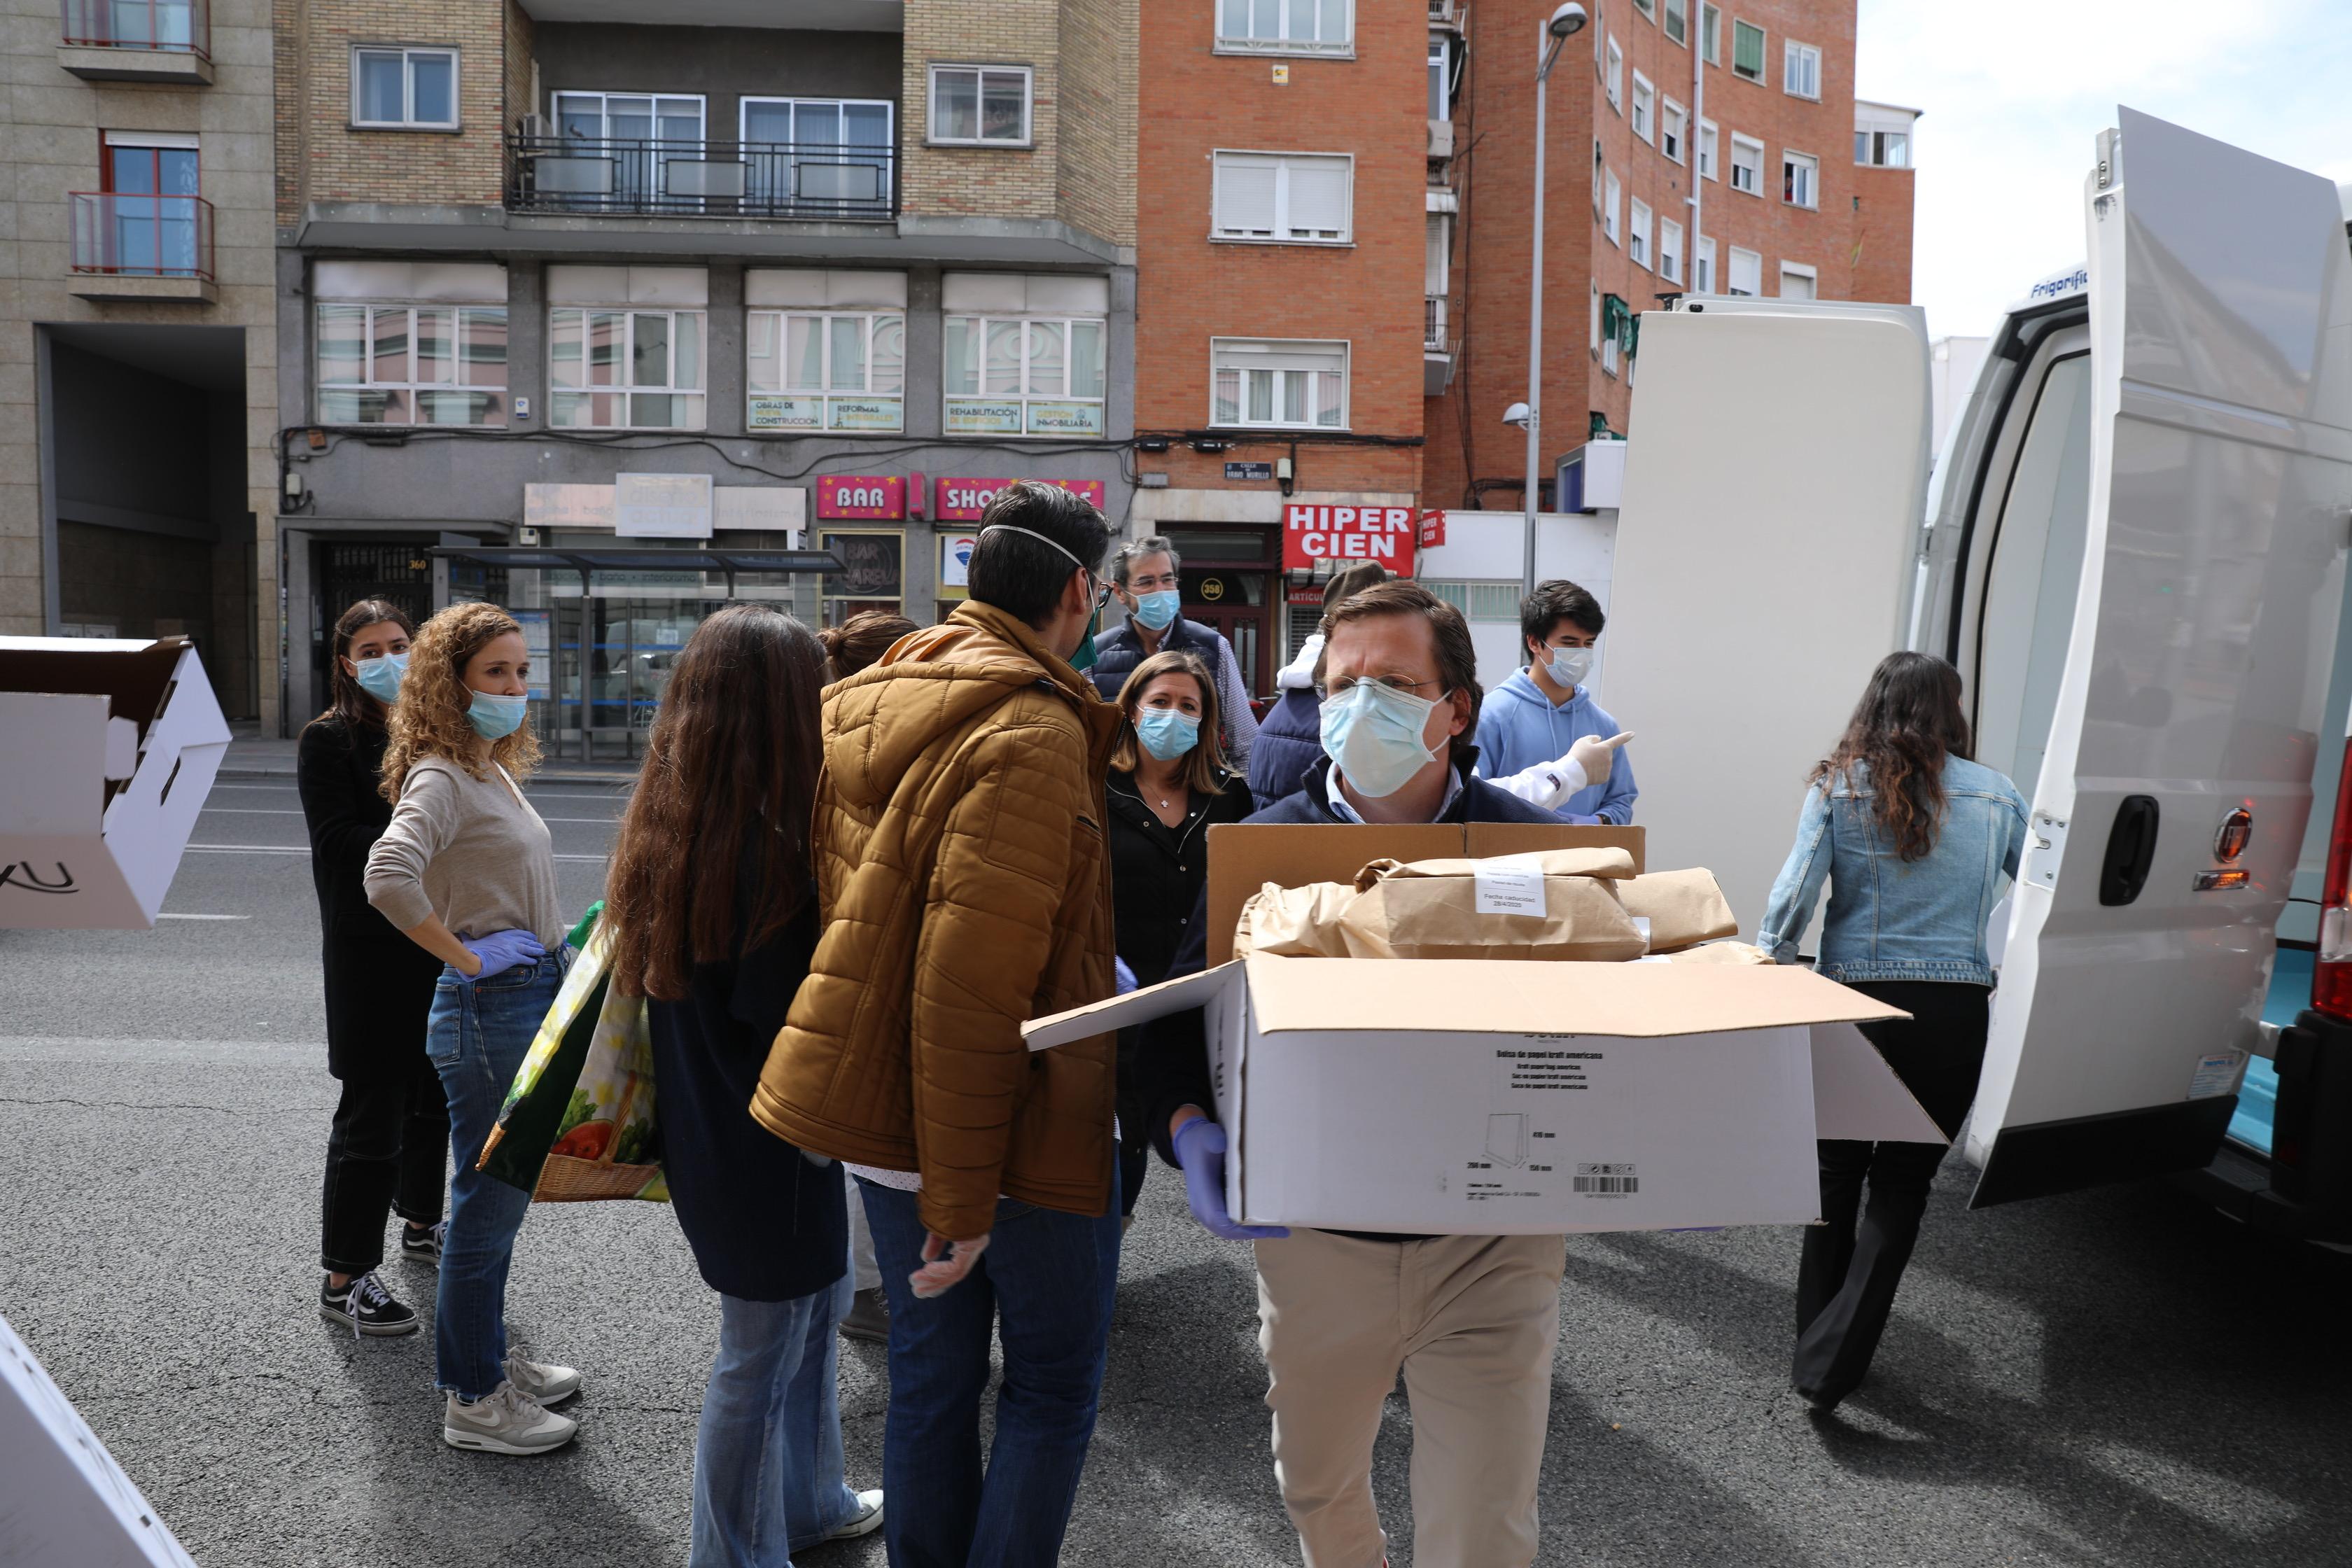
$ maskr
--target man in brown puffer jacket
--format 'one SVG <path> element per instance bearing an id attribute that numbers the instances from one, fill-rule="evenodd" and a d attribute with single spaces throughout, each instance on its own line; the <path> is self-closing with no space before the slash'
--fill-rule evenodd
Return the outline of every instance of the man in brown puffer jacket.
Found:
<path id="1" fill-rule="evenodd" d="M 1110 535 L 1097 509 L 1068 490 L 1028 480 L 1003 490 L 983 514 L 965 602 L 940 626 L 903 637 L 877 664 L 826 690 L 824 770 L 811 832 L 824 935 L 754 1094 L 754 1118 L 803 1149 L 841 1158 L 857 1176 L 890 1309 L 890 1401 L 884 1442 L 886 1486 L 921 1502 L 886 1516 L 893 1563 L 1054 1563 L 1095 1419 L 1117 1272 L 1119 1227 L 1113 1164 L 1114 1040 L 1110 1036 L 1030 1054 L 1021 1024 L 1113 994 L 1112 921 L 1103 783 L 1121 718 L 1069 664 L 1107 591 L 1096 574 Z M 994 1322 L 1007 1364 L 984 1480 L 974 1438 Z"/>

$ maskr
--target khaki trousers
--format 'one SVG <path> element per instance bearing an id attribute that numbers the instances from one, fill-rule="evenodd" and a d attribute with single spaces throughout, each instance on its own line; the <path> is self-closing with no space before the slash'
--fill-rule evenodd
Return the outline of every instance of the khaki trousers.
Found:
<path id="1" fill-rule="evenodd" d="M 1416 1568 L 1528 1568 L 1538 1550 L 1537 1489 L 1546 1434 L 1564 1254 L 1562 1237 L 1451 1237 L 1401 1243 L 1362 1240 L 1302 1228 L 1286 1239 L 1256 1242 L 1263 1353 L 1268 1364 L 1276 1479 L 1308 1568 L 1380 1568 L 1387 1551 L 1370 1486 L 1370 1462 L 1385 1400 L 1402 1372 L 1414 1428 L 1410 1473 Z"/>

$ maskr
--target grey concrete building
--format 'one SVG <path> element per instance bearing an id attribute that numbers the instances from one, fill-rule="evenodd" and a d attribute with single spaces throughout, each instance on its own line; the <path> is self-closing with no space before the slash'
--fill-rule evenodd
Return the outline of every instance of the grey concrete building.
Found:
<path id="1" fill-rule="evenodd" d="M 730 595 L 782 602 L 813 622 L 880 606 L 928 622 L 957 597 L 971 516 L 994 483 L 1030 476 L 1077 485 L 1123 518 L 1134 389 L 1135 0 L 806 0 L 789 6 L 679 0 L 653 11 L 597 0 L 283 0 L 278 7 L 278 370 L 286 457 L 278 523 L 285 572 L 289 725 L 321 703 L 328 628 L 351 599 L 381 594 L 424 614 L 455 598 L 488 597 L 517 610 L 534 643 L 535 723 L 569 755 L 626 755 L 637 744 L 677 644 Z M 761 571 L 793 548 L 831 552 L 847 570 L 823 576 Z"/>
<path id="2" fill-rule="evenodd" d="M 228 715 L 275 723 L 278 682 L 263 610 L 277 600 L 272 528 L 278 400 L 271 230 L 272 34 L 267 0 L 1 0 L 8 226 L 0 247 L 0 635 L 192 636 Z"/>

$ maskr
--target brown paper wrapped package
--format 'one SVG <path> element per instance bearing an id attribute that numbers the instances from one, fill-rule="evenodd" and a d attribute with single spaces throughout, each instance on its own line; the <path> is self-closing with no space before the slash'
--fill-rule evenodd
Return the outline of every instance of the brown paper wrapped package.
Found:
<path id="1" fill-rule="evenodd" d="M 1511 868 L 1541 871 L 1545 896 L 1542 914 L 1481 913 L 1477 908 L 1476 872 L 1497 863 L 1465 859 L 1373 863 L 1360 871 L 1354 889 L 1328 883 L 1286 890 L 1269 883 L 1246 904 L 1236 935 L 1236 952 L 1353 958 L 1471 958 L 1620 962 L 1641 956 L 1646 945 L 1614 889 L 1632 877 L 1632 859 L 1621 849 L 1579 849 L 1508 858 Z"/>
<path id="2" fill-rule="evenodd" d="M 1624 909 L 1633 918 L 1648 921 L 1650 952 L 1667 954 L 1698 943 L 1738 935 L 1738 922 L 1710 870 L 1696 868 L 1637 876 L 1615 884 Z"/>
<path id="3" fill-rule="evenodd" d="M 1709 942 L 1662 956 L 1664 963 L 1740 965 L 1769 964 L 1774 962 L 1769 955 L 1752 944 L 1735 941 Z"/>

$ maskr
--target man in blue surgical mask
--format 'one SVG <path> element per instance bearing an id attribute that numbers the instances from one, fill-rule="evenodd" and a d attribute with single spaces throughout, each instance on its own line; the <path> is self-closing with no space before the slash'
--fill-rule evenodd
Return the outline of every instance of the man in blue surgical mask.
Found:
<path id="1" fill-rule="evenodd" d="M 1258 727 L 1250 700 L 1247 678 L 1227 639 L 1212 627 L 1181 616 L 1180 555 L 1168 538 L 1150 536 L 1124 543 L 1114 557 L 1111 575 L 1114 594 L 1128 613 L 1127 623 L 1096 638 L 1094 665 L 1087 671 L 1107 700 L 1115 700 L 1128 674 L 1144 658 L 1166 649 L 1192 653 L 1211 669 L 1217 688 L 1221 738 L 1229 766 L 1245 773 L 1248 754 Z"/>
<path id="2" fill-rule="evenodd" d="M 1430 1237 L 1247 1226 L 1234 1223 L 1223 1204 L 1225 1131 L 1215 1121 L 1198 1009 L 1145 1025 L 1138 1074 L 1150 1131 L 1162 1156 L 1183 1172 L 1193 1216 L 1215 1236 L 1255 1243 L 1277 1482 L 1308 1564 L 1380 1563 L 1387 1546 L 1370 1491 L 1370 1462 L 1386 1397 L 1402 1373 L 1413 1414 L 1412 1504 L 1416 1561 L 1526 1568 L 1537 1551 L 1536 1489 L 1544 1448 L 1564 1248 L 1559 1236 Z M 1476 747 L 1466 739 L 1481 700 L 1470 633 L 1461 613 L 1412 581 L 1388 581 L 1344 599 L 1323 616 L 1321 759 L 1308 770 L 1300 790 L 1246 820 L 1255 823 L 1559 822 L 1554 815 L 1475 776 Z M 1203 967 L 1207 915 L 1203 898 L 1169 977 Z"/>

